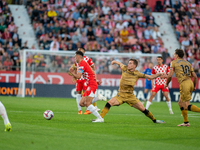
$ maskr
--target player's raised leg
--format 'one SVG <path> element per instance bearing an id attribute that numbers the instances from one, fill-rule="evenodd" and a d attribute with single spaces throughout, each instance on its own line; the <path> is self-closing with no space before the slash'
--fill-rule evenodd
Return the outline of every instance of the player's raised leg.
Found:
<path id="1" fill-rule="evenodd" d="M 4 121 L 5 129 L 5 131 L 11 131 L 11 125 L 9 120 L 7 114 L 6 110 L 3 104 L 0 102 L 0 114 Z"/>
<path id="2" fill-rule="evenodd" d="M 170 114 L 174 114 L 172 110 L 171 101 L 169 98 L 168 93 L 170 92 L 163 92 L 164 97 L 165 95 L 167 105 L 168 105 L 169 110 Z"/>
<path id="3" fill-rule="evenodd" d="M 146 109 L 149 109 L 150 104 L 151 106 L 152 101 L 156 94 L 156 92 L 152 92 L 150 97 L 146 104 Z"/>
<path id="4" fill-rule="evenodd" d="M 100 114 L 102 118 L 107 114 L 110 109 L 111 106 L 119 106 L 120 104 L 118 100 L 114 97 L 112 98 L 107 102 L 105 106 L 102 110 Z"/>
<path id="5" fill-rule="evenodd" d="M 139 110 L 152 120 L 154 123 L 166 123 L 162 120 L 156 120 L 152 113 L 148 110 L 146 109 L 145 108 L 141 102 L 140 101 L 135 104 L 131 106 Z"/>

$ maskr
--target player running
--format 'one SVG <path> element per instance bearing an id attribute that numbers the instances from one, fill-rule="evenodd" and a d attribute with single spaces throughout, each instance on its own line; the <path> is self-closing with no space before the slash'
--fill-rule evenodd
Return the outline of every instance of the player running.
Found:
<path id="1" fill-rule="evenodd" d="M 77 63 L 78 68 L 77 69 L 77 73 L 71 68 L 70 67 L 69 71 L 75 78 L 80 79 L 82 75 L 86 81 L 87 85 L 87 89 L 82 96 L 81 100 L 80 101 L 79 105 L 83 107 L 86 106 L 89 111 L 95 116 L 96 116 L 98 121 L 103 122 L 104 122 L 104 120 L 97 111 L 96 108 L 90 103 L 93 103 L 97 101 L 98 100 L 94 98 L 95 93 L 98 87 L 97 82 L 95 76 L 95 74 L 87 62 L 84 61 L 83 53 L 81 51 L 77 51 L 75 55 L 75 60 Z"/>
<path id="2" fill-rule="evenodd" d="M 142 112 L 148 117 L 155 123 L 165 123 L 164 121 L 160 120 L 156 120 L 151 112 L 145 108 L 141 102 L 137 99 L 133 92 L 135 83 L 136 83 L 139 78 L 143 78 L 152 79 L 156 78 L 162 75 L 162 74 L 147 75 L 139 72 L 140 71 L 135 70 L 138 64 L 138 61 L 135 59 L 130 59 L 128 65 L 129 66 L 126 66 L 121 63 L 117 61 L 112 61 L 111 63 L 112 65 L 116 64 L 120 66 L 122 70 L 122 75 L 120 80 L 119 91 L 117 95 L 109 100 L 105 106 L 102 110 L 100 114 L 102 118 L 107 114 L 111 106 L 118 106 L 124 103 L 126 103 Z M 101 120 L 97 119 L 91 121 L 94 122 L 101 122 Z"/>
<path id="3" fill-rule="evenodd" d="M 151 91 L 152 87 L 152 83 L 153 85 L 152 80 L 148 79 L 145 80 L 144 96 L 145 98 L 143 104 L 146 102 L 147 98 L 148 91 Z M 153 66 L 153 63 L 150 62 L 149 65 L 149 67 L 145 69 L 144 74 L 151 75 Z"/>
<path id="4" fill-rule="evenodd" d="M 165 74 L 163 75 L 162 76 L 155 79 L 153 86 L 152 92 L 150 97 L 146 104 L 146 109 L 149 109 L 149 105 L 150 106 L 153 99 L 159 90 L 162 90 L 164 97 L 165 95 L 167 105 L 168 105 L 169 110 L 170 114 L 174 114 L 173 113 L 171 105 L 171 101 L 168 96 L 169 91 L 168 87 L 165 88 L 164 86 L 167 80 L 166 77 L 167 79 L 167 75 L 169 72 L 169 67 L 167 65 L 163 65 L 163 60 L 161 56 L 159 56 L 158 55 L 157 60 L 158 65 L 154 66 L 152 70 L 152 74 L 157 74 L 161 73 Z"/>
<path id="5" fill-rule="evenodd" d="M 8 118 L 6 110 L 3 104 L 0 102 L 0 114 L 4 121 L 5 129 L 5 131 L 11 131 L 11 125 Z"/>
<path id="6" fill-rule="evenodd" d="M 81 95 L 82 91 L 83 93 L 85 92 L 87 88 L 87 84 L 85 78 L 84 80 L 83 76 L 79 79 L 74 78 L 74 79 L 76 83 L 76 89 L 77 95 L 76 100 L 78 108 L 78 114 L 82 114 L 81 106 L 79 104 L 81 99 Z M 94 71 L 95 71 L 95 67 L 93 62 L 92 59 L 86 56 L 84 56 L 83 59 L 86 63 L 87 62 L 92 69 Z M 102 99 L 106 100 L 105 96 L 104 98 L 100 93 L 97 98 L 98 99 Z M 85 53 L 85 49 L 83 48 L 79 48 L 78 51 L 80 51 L 84 54 Z M 72 67 L 74 70 L 77 69 L 77 62 L 75 62 L 75 63 Z M 96 102 L 94 103 L 93 104 L 97 110 L 98 111 L 99 111 L 101 110 L 97 107 Z M 85 113 L 84 114 L 86 115 L 92 113 L 87 109 Z"/>
<path id="7" fill-rule="evenodd" d="M 172 78 L 173 72 L 175 72 L 176 77 L 179 83 L 180 89 L 180 96 L 179 101 L 178 103 L 181 110 L 181 111 L 184 121 L 185 122 L 177 126 L 185 126 L 189 127 L 190 126 L 187 113 L 187 110 L 195 112 L 200 112 L 200 108 L 196 107 L 198 106 L 192 105 L 190 104 L 191 96 L 192 91 L 196 90 L 197 78 L 197 77 L 193 69 L 191 64 L 183 59 L 184 55 L 184 51 L 181 49 L 176 49 L 174 55 L 175 60 L 171 62 L 170 69 L 170 71 L 167 77 L 167 82 L 165 85 L 166 88 L 170 82 Z M 192 82 L 191 77 L 193 77 L 193 81 Z"/>

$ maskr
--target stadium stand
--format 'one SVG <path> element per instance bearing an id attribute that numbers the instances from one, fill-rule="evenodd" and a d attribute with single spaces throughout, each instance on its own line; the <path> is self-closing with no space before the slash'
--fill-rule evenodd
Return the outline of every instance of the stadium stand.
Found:
<path id="1" fill-rule="evenodd" d="M 188 61 L 192 63 L 196 72 L 200 74 L 200 54 L 199 50 L 200 38 L 200 5 L 198 1 L 192 0 L 166 0 L 156 2 L 155 8 L 152 8 L 148 5 L 146 0 L 102 0 L 104 1 L 96 0 L 40 0 L 32 0 L 27 3 L 27 11 L 29 15 L 38 40 L 39 49 L 54 51 L 70 51 L 75 50 L 79 47 L 83 47 L 90 51 L 117 53 L 159 53 L 163 55 L 165 63 L 169 65 L 172 58 L 169 54 L 168 50 L 163 45 L 162 39 L 160 38 L 162 35 L 159 31 L 159 26 L 155 23 L 155 19 L 152 15 L 152 10 L 162 12 L 169 12 L 171 15 L 171 23 L 174 28 L 177 38 L 181 44 L 181 47 L 186 51 Z M 14 56 L 13 51 L 17 51 L 21 48 L 27 48 L 26 43 L 23 46 L 17 34 L 17 29 L 13 22 L 11 12 L 9 15 L 9 9 L 6 4 L 0 4 L 2 12 L 0 18 L 0 29 L 2 34 L 0 36 L 2 58 L 6 57 L 8 54 L 9 60 L 13 61 L 12 56 Z M 98 73 L 107 73 L 109 69 L 109 59 L 108 62 L 100 61 L 99 66 L 96 66 Z M 67 68 L 74 62 L 71 60 L 64 60 L 67 58 L 62 58 L 59 62 L 59 66 Z M 30 56 L 28 64 L 38 61 L 38 56 Z M 21 62 L 20 61 L 15 63 L 10 62 L 15 66 Z M 13 67 L 6 67 L 9 69 L 15 70 Z M 5 62 L 5 65 L 9 66 L 10 63 Z M 144 61 L 144 70 L 147 65 Z M 54 63 L 58 63 L 56 59 Z M 2 67 L 4 62 L 2 62 Z"/>

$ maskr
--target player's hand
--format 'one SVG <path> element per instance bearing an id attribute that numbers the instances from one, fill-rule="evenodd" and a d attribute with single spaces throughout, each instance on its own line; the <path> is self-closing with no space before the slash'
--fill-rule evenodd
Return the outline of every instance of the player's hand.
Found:
<path id="1" fill-rule="evenodd" d="M 73 68 L 69 68 L 69 72 L 72 73 L 73 73 L 74 69 Z"/>
<path id="2" fill-rule="evenodd" d="M 76 78 L 73 77 L 72 80 L 73 83 L 76 84 Z"/>
<path id="3" fill-rule="evenodd" d="M 116 63 L 116 61 L 114 59 L 111 63 L 111 65 L 117 64 Z"/>
<path id="4" fill-rule="evenodd" d="M 100 85 L 102 84 L 102 81 L 101 80 L 97 80 L 97 84 Z"/>

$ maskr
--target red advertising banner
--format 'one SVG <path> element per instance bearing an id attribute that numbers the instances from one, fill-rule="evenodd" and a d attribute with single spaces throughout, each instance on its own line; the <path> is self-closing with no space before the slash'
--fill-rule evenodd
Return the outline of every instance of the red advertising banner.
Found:
<path id="1" fill-rule="evenodd" d="M 33 72 L 28 72 L 26 73 L 26 77 L 25 79 L 26 83 L 48 84 L 57 84 L 61 85 L 68 84 L 74 84 L 72 81 L 72 77 L 67 74 L 69 73 L 58 73 L 40 72 L 31 73 Z M 120 82 L 120 79 L 121 75 L 100 74 L 99 74 L 98 73 L 97 78 L 102 81 L 102 86 L 110 86 L 114 87 L 115 86 L 119 86 Z M 0 71 L 0 82 L 7 83 L 19 83 L 20 79 L 20 72 L 16 71 Z M 172 81 L 169 86 L 171 88 L 179 88 L 179 85 L 177 80 L 174 76 L 172 79 Z M 144 87 L 145 81 L 145 79 L 139 79 L 137 82 L 135 87 Z M 198 77 L 197 85 L 197 89 L 200 89 L 200 80 Z"/>

